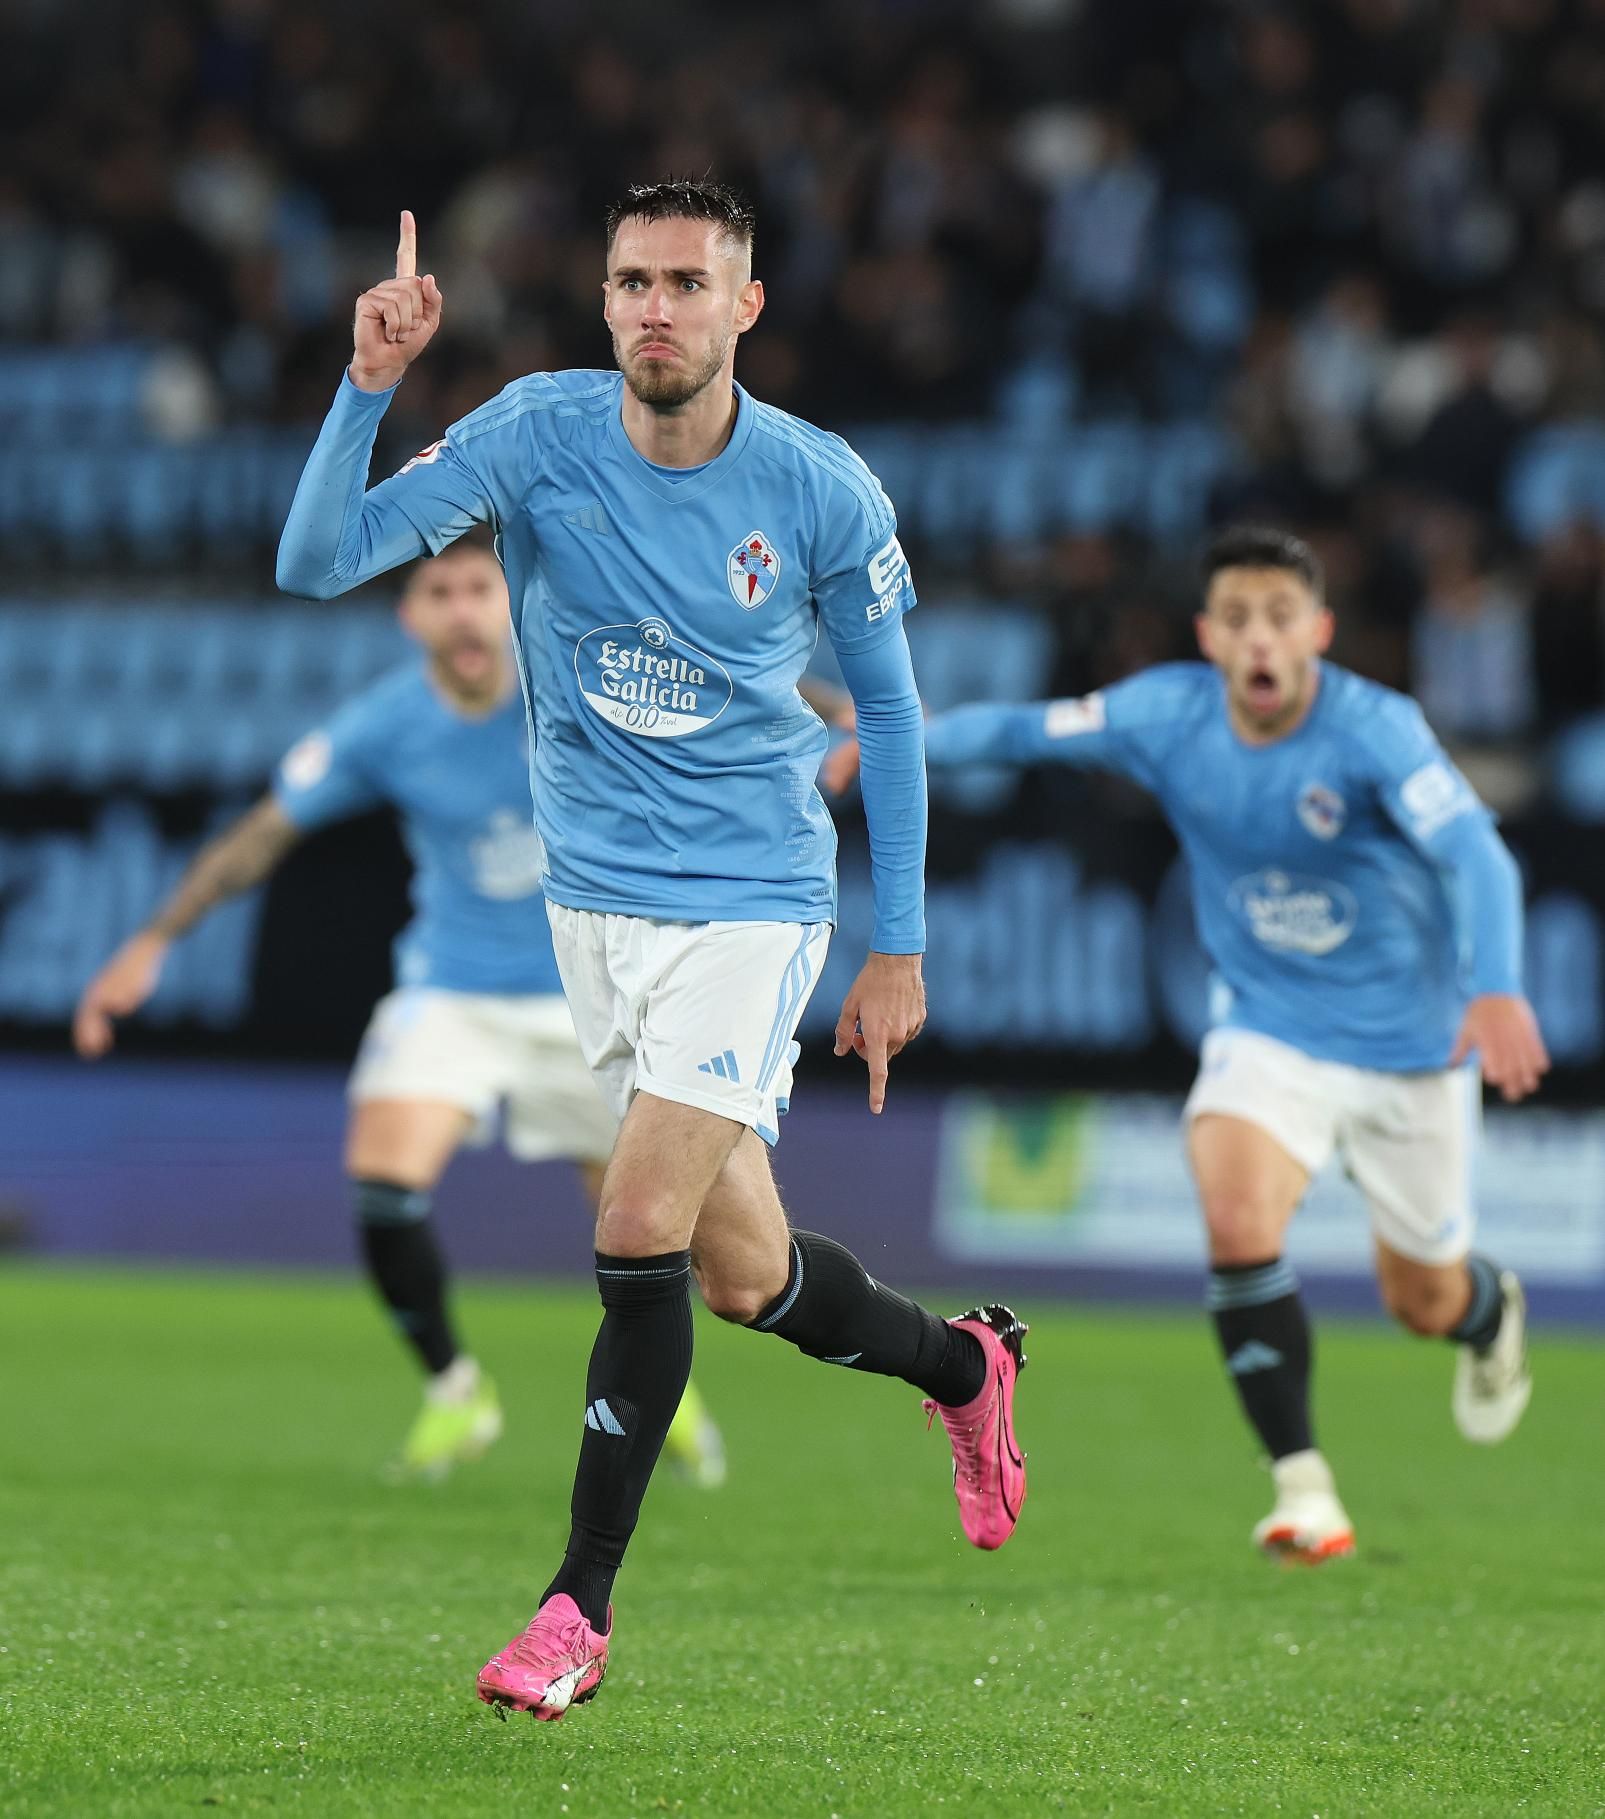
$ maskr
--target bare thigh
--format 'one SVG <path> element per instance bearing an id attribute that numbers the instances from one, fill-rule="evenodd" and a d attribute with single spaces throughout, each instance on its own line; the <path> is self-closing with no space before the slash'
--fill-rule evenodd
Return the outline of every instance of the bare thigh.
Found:
<path id="1" fill-rule="evenodd" d="M 615 1256 L 655 1256 L 689 1248 L 702 1206 L 747 1127 L 720 1115 L 639 1092 L 630 1104 L 602 1182 L 597 1221 L 597 1249 Z"/>
<path id="2" fill-rule="evenodd" d="M 1247 1120 L 1216 1113 L 1205 1113 L 1192 1120 L 1188 1133 L 1189 1158 L 1207 1228 L 1212 1264 L 1226 1266 L 1269 1261 L 1280 1253 L 1286 1229 L 1308 1186 L 1309 1174 L 1267 1131 Z"/>
<path id="3" fill-rule="evenodd" d="M 432 1190 L 475 1121 L 461 1107 L 437 1101 L 385 1099 L 358 1101 L 352 1105 L 347 1130 L 345 1159 L 346 1173 L 354 1179 L 384 1180 L 417 1191 Z"/>

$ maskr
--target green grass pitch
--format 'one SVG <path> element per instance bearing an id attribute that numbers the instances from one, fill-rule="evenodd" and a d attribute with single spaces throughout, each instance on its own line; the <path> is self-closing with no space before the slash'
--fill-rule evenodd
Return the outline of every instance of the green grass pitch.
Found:
<path id="1" fill-rule="evenodd" d="M 475 1670 L 528 1616 L 561 1540 L 594 1305 L 587 1291 L 472 1285 L 461 1297 L 465 1325 L 508 1401 L 509 1435 L 488 1459 L 440 1489 L 389 1489 L 375 1473 L 413 1411 L 408 1369 L 354 1281 L 27 1268 L 0 1273 L 0 1813 L 165 1816 L 208 1810 L 316 1815 L 841 1815 L 1001 1814 L 1576 1815 L 1605 1812 L 1605 1566 L 1599 1346 L 1540 1334 L 1533 1406 L 1523 1429 L 1500 1451 L 1464 1446 L 1448 1421 L 1449 1352 L 1369 1325 L 1328 1325 L 1317 1364 L 1323 1437 L 1360 1532 L 1359 1557 L 1315 1572 L 1270 1567 L 1246 1543 L 1268 1496 L 1200 1318 L 1037 1307 L 1019 1405 L 1032 1489 L 1019 1535 L 995 1557 L 961 1543 L 941 1433 L 927 1435 L 914 1392 L 808 1362 L 777 1342 L 704 1325 L 698 1375 L 727 1432 L 733 1481 L 717 1496 L 660 1480 L 620 1586 L 613 1669 L 599 1699 L 555 1725 L 500 1721 L 471 1694 Z"/>

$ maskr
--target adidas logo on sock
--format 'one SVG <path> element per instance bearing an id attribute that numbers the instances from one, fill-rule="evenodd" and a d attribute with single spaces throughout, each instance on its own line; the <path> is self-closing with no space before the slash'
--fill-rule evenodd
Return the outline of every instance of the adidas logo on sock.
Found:
<path id="1" fill-rule="evenodd" d="M 603 1432 L 616 1436 L 623 1436 L 625 1429 L 614 1414 L 605 1398 L 599 1398 L 587 1407 L 585 1414 L 585 1426 L 591 1430 Z"/>
<path id="2" fill-rule="evenodd" d="M 564 522 L 605 537 L 611 534 L 607 519 L 600 504 L 592 500 L 575 512 L 564 514 Z"/>
<path id="3" fill-rule="evenodd" d="M 697 1071 L 712 1074 L 722 1079 L 727 1079 L 735 1083 L 740 1083 L 740 1077 L 736 1058 L 731 1050 L 727 1049 L 722 1054 L 702 1063 L 698 1064 Z"/>
<path id="4" fill-rule="evenodd" d="M 1232 1375 L 1241 1376 L 1278 1367 L 1283 1363 L 1283 1354 L 1260 1340 L 1248 1340 L 1227 1358 L 1227 1369 Z"/>

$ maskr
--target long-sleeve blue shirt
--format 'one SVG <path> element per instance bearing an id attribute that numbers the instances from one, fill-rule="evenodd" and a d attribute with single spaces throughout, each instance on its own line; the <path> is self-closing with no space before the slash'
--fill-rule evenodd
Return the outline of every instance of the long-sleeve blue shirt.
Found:
<path id="1" fill-rule="evenodd" d="M 899 954 L 922 950 L 926 809 L 921 716 L 901 618 L 915 601 L 890 502 L 846 443 L 737 390 L 737 419 L 725 450 L 699 469 L 669 470 L 643 460 L 623 432 L 620 375 L 574 370 L 519 379 L 378 486 L 366 487 L 374 436 L 391 394 L 366 394 L 344 379 L 300 481 L 279 551 L 278 584 L 290 593 L 327 599 L 401 563 L 442 549 L 477 522 L 497 528 L 532 725 L 534 811 L 546 852 L 545 894 L 567 906 L 679 921 L 835 919 L 834 829 L 813 782 L 828 736 L 795 687 L 823 626 L 856 703 L 875 894 L 875 948 Z"/>
<path id="2" fill-rule="evenodd" d="M 1056 763 L 1115 771 L 1156 795 L 1189 860 L 1196 924 L 1229 997 L 1224 1021 L 1275 1037 L 1319 1059 L 1387 1071 L 1425 1071 L 1446 1066 L 1469 995 L 1521 990 L 1522 900 L 1518 871 L 1485 808 L 1436 742 L 1415 702 L 1331 664 L 1322 664 L 1316 699 L 1300 727 L 1280 741 L 1250 746 L 1231 729 L 1222 679 L 1210 665 L 1191 663 L 1158 667 L 1087 698 L 1005 707 L 977 704 L 937 717 L 926 730 L 931 765 Z"/>

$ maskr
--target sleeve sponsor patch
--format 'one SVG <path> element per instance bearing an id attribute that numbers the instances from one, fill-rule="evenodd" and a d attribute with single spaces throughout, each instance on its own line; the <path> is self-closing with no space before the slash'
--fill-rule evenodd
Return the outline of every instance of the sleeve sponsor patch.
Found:
<path id="1" fill-rule="evenodd" d="M 1084 697 L 1058 700 L 1049 703 L 1043 724 L 1046 736 L 1053 739 L 1069 738 L 1101 731 L 1107 726 L 1106 702 L 1101 691 Z"/>
<path id="2" fill-rule="evenodd" d="M 866 573 L 874 598 L 866 609 L 866 618 L 873 623 L 895 612 L 909 575 L 908 563 L 896 533 L 870 557 L 866 566 Z"/>
<path id="3" fill-rule="evenodd" d="M 1443 827 L 1475 806 L 1476 799 L 1462 778 L 1444 760 L 1433 760 L 1410 774 L 1400 786 L 1399 798 L 1417 840 L 1428 840 Z"/>
<path id="4" fill-rule="evenodd" d="M 329 773 L 333 753 L 332 743 L 326 732 L 319 731 L 307 735 L 291 748 L 282 761 L 280 771 L 284 782 L 293 789 L 304 791 L 316 787 Z"/>

